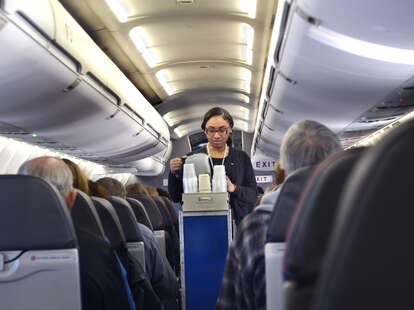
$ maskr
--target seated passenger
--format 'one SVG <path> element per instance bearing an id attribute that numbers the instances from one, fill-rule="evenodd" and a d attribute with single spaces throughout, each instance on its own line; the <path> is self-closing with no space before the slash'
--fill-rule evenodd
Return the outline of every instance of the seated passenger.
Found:
<path id="1" fill-rule="evenodd" d="M 250 214 L 246 216 L 239 226 L 237 234 L 230 247 L 227 255 L 221 290 L 216 305 L 216 309 L 266 309 L 266 294 L 264 248 L 268 228 L 274 206 L 280 192 L 280 188 L 275 191 L 270 192 L 263 197 L 260 205 Z M 337 136 L 329 129 L 315 121 L 305 120 L 293 124 L 286 133 L 283 139 L 280 152 L 282 168 L 288 175 L 300 168 L 317 164 L 334 152 L 341 150 L 341 145 Z"/>
<path id="2" fill-rule="evenodd" d="M 71 170 L 73 178 L 73 187 L 80 190 L 90 196 L 90 192 L 88 183 L 88 179 L 85 174 L 80 168 L 77 164 L 68 159 L 64 158 L 65 159 L 62 159 L 69 168 Z"/>
<path id="3" fill-rule="evenodd" d="M 121 309 L 130 310 L 136 308 L 130 302 L 120 268 L 110 246 L 95 235 L 87 231 L 81 230 L 76 230 L 78 242 L 80 249 L 79 253 L 82 296 L 82 309 L 87 310 L 103 309 L 107 310 L 114 309 Z M 18 174 L 37 176 L 54 185 L 63 197 L 70 211 L 76 198 L 76 193 L 73 189 L 73 179 L 71 171 L 68 167 L 61 159 L 50 157 L 41 157 L 25 162 L 19 169 Z"/>
<path id="4" fill-rule="evenodd" d="M 285 178 L 285 172 L 281 167 L 280 160 L 278 160 L 275 165 L 274 167 L 273 180 L 273 184 L 267 188 L 266 187 L 265 194 L 266 194 L 271 191 L 273 191 L 277 189 L 283 182 Z"/>
<path id="5" fill-rule="evenodd" d="M 156 188 L 157 191 L 160 197 L 164 197 L 169 199 L 170 201 L 170 196 L 168 192 L 165 190 L 161 188 Z"/>
<path id="6" fill-rule="evenodd" d="M 128 194 L 133 195 L 140 195 L 149 196 L 149 194 L 145 186 L 141 184 L 136 183 L 134 184 L 130 184 L 126 186 L 126 190 Z"/>
<path id="7" fill-rule="evenodd" d="M 92 181 L 93 180 L 88 180 L 88 184 L 90 193 L 90 196 L 100 197 L 101 198 L 107 199 L 111 196 L 109 194 L 104 187 L 96 182 Z"/>
<path id="8" fill-rule="evenodd" d="M 138 223 L 140 229 L 144 239 L 145 257 L 145 267 L 146 271 L 154 290 L 163 302 L 168 299 L 175 298 L 178 288 L 176 279 L 173 271 L 167 260 L 163 255 L 151 230 L 142 224 Z M 97 183 L 102 185 L 110 195 L 120 197 L 126 200 L 126 190 L 122 183 L 112 178 L 106 177 L 98 180 Z"/>

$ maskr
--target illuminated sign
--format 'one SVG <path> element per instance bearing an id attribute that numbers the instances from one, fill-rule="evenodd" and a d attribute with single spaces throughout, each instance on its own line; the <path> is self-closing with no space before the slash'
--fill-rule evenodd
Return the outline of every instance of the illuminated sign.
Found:
<path id="1" fill-rule="evenodd" d="M 271 175 L 266 175 L 262 176 L 256 176 L 256 183 L 273 183 L 273 176 Z"/>

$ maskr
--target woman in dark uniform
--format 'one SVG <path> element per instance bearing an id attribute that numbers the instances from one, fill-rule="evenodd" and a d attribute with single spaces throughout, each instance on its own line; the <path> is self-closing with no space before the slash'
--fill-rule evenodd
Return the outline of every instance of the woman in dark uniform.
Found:
<path id="1" fill-rule="evenodd" d="M 241 219 L 251 211 L 257 198 L 257 187 L 251 161 L 248 155 L 243 151 L 235 149 L 227 145 L 234 124 L 231 116 L 227 110 L 218 107 L 214 107 L 205 114 L 201 127 L 205 133 L 208 141 L 206 146 L 194 153 L 205 153 L 209 156 L 210 166 L 221 165 L 225 166 L 227 185 L 227 190 L 230 195 L 230 205 L 237 225 Z M 174 158 L 170 160 L 170 170 L 168 188 L 171 199 L 175 202 L 181 202 L 183 190 L 182 177 L 183 158 Z"/>

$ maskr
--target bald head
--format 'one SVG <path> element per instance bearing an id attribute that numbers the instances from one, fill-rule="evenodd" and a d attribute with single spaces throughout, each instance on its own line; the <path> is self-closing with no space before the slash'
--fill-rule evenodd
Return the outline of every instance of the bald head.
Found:
<path id="1" fill-rule="evenodd" d="M 42 178 L 43 179 L 53 185 L 60 193 L 64 198 L 69 208 L 71 208 L 73 203 L 74 197 L 76 195 L 73 189 L 73 177 L 71 172 L 68 167 L 61 159 L 47 156 L 43 156 L 45 157 L 40 157 L 27 161 L 21 165 L 18 171 L 18 174 L 25 175 L 30 175 Z"/>

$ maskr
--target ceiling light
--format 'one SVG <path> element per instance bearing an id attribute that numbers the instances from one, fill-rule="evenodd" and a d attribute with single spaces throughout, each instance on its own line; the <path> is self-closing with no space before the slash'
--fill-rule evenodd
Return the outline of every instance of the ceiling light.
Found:
<path id="1" fill-rule="evenodd" d="M 246 81 L 250 82 L 252 77 L 252 73 L 251 70 L 250 70 L 246 68 L 241 68 L 242 74 L 242 79 Z"/>
<path id="2" fill-rule="evenodd" d="M 249 49 L 253 49 L 254 39 L 254 30 L 252 26 L 248 24 L 244 23 L 242 25 L 242 39 L 244 44 L 246 44 Z"/>
<path id="3" fill-rule="evenodd" d="M 154 49 L 150 48 L 151 44 L 148 38 L 148 37 L 144 31 L 141 27 L 135 27 L 130 31 L 129 35 L 131 39 L 140 53 L 141 53 L 148 66 L 152 68 L 159 62 L 156 54 L 155 53 Z"/>
<path id="4" fill-rule="evenodd" d="M 243 68 L 241 68 L 242 75 L 241 80 L 242 78 L 242 89 L 243 89 L 248 93 L 250 93 L 250 86 L 252 77 L 252 73 L 249 69 Z"/>
<path id="5" fill-rule="evenodd" d="M 248 123 L 246 121 L 240 120 L 234 120 L 234 127 L 235 127 L 240 130 L 243 131 L 248 131 Z"/>
<path id="6" fill-rule="evenodd" d="M 180 138 L 184 135 L 179 128 L 175 128 L 177 129 L 174 129 L 174 133 Z"/>
<path id="7" fill-rule="evenodd" d="M 120 22 L 126 22 L 131 13 L 130 9 L 126 1 L 122 0 L 106 0 L 106 2 L 112 11 Z"/>
<path id="8" fill-rule="evenodd" d="M 256 5 L 256 0 L 240 0 L 240 10 L 248 14 L 250 18 L 255 19 L 256 15 L 256 9 L 257 3 Z"/>
<path id="9" fill-rule="evenodd" d="M 241 108 L 241 110 L 244 115 L 244 119 L 249 120 L 250 110 L 246 108 Z"/>
<path id="10" fill-rule="evenodd" d="M 170 80 L 167 70 L 161 70 L 156 73 L 156 77 L 164 89 L 168 96 L 172 95 L 176 89 L 172 86 L 169 84 Z"/>
<path id="11" fill-rule="evenodd" d="M 414 50 L 402 49 L 378 44 L 360 40 L 344 35 L 320 26 L 318 27 L 311 27 L 309 31 L 309 36 L 314 39 L 322 43 L 349 53 L 368 58 L 386 62 L 410 65 L 414 65 Z"/>
<path id="12" fill-rule="evenodd" d="M 240 94 L 241 97 L 243 102 L 247 104 L 250 103 L 250 97 L 244 94 Z"/>
<path id="13" fill-rule="evenodd" d="M 252 26 L 248 24 L 244 23 L 243 22 L 241 32 L 242 30 L 242 42 L 244 45 L 242 53 L 243 53 L 243 57 L 246 63 L 250 65 L 252 64 L 253 56 L 254 36 L 254 30 Z"/>
<path id="14" fill-rule="evenodd" d="M 164 119 L 170 127 L 173 127 L 174 123 L 172 119 L 168 116 L 168 113 L 164 115 L 163 116 Z"/>

